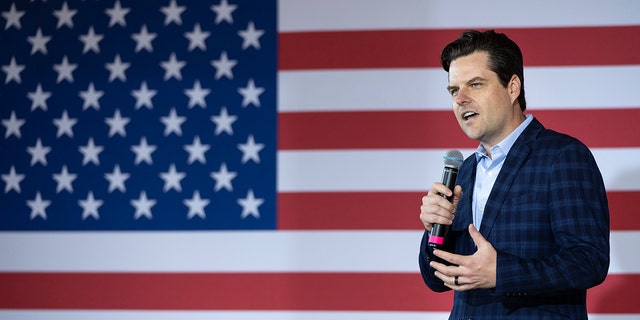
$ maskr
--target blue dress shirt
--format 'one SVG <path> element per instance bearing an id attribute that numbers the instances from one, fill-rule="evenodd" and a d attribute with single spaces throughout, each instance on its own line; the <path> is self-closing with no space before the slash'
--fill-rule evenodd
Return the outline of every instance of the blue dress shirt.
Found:
<path id="1" fill-rule="evenodd" d="M 527 113 L 525 120 L 515 130 L 499 143 L 491 148 L 491 156 L 490 158 L 484 147 L 480 144 L 475 152 L 477 162 L 476 177 L 474 187 L 472 204 L 473 218 L 473 223 L 476 229 L 480 230 L 483 215 L 485 206 L 497 177 L 503 165 L 509 151 L 517 139 L 528 125 L 532 122 L 533 116 Z"/>

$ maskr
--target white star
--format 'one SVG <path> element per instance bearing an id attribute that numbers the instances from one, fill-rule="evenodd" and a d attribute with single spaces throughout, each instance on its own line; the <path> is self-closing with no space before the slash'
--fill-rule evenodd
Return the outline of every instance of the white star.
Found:
<path id="1" fill-rule="evenodd" d="M 253 22 L 252 21 L 248 23 L 247 29 L 242 31 L 238 31 L 238 33 L 243 39 L 242 49 L 245 50 L 249 47 L 252 46 L 257 49 L 260 49 L 260 45 L 259 38 L 266 32 L 263 30 L 256 30 Z"/>
<path id="2" fill-rule="evenodd" d="M 212 60 L 211 63 L 216 69 L 216 73 L 215 78 L 217 80 L 224 76 L 230 79 L 234 79 L 233 78 L 232 68 L 237 64 L 237 60 L 230 60 L 228 59 L 226 51 L 222 51 L 221 55 L 219 60 Z"/>
<path id="3" fill-rule="evenodd" d="M 170 166 L 169 171 L 167 172 L 160 173 L 160 177 L 164 182 L 163 192 L 167 193 L 166 192 L 174 188 L 177 192 L 182 192 L 181 185 L 181 180 L 185 178 L 186 174 L 182 172 L 177 172 L 175 165 L 173 162 Z"/>
<path id="4" fill-rule="evenodd" d="M 122 81 L 122 82 L 126 82 L 127 78 L 126 79 L 125 71 L 130 67 L 131 63 L 124 63 L 122 62 L 119 54 L 116 54 L 115 58 L 113 63 L 106 63 L 105 68 L 110 71 L 109 82 L 111 82 L 116 78 Z"/>
<path id="5" fill-rule="evenodd" d="M 151 42 L 157 37 L 157 33 L 148 33 L 146 25 L 143 25 L 141 28 L 140 33 L 134 34 L 130 37 L 136 41 L 136 46 L 135 51 L 136 53 L 144 49 L 149 52 L 153 52 L 153 48 Z"/>
<path id="6" fill-rule="evenodd" d="M 91 190 L 90 192 L 89 190 L 88 195 L 86 200 L 78 200 L 79 206 L 83 207 L 82 219 L 85 220 L 89 217 L 92 217 L 98 221 L 99 217 L 98 208 L 103 205 L 103 200 L 96 200 Z"/>
<path id="7" fill-rule="evenodd" d="M 255 143 L 253 135 L 249 135 L 246 144 L 238 144 L 238 148 L 243 152 L 242 161 L 243 164 L 252 159 L 255 163 L 260 163 L 260 158 L 258 153 L 264 148 L 264 144 L 261 143 L 257 144 Z"/>
<path id="8" fill-rule="evenodd" d="M 34 200 L 29 200 L 27 201 L 27 205 L 31 208 L 30 219 L 32 220 L 39 216 L 39 217 L 46 220 L 47 217 L 46 212 L 46 208 L 51 204 L 51 200 L 43 200 L 39 191 L 38 191 Z"/>
<path id="9" fill-rule="evenodd" d="M 165 125 L 164 136 L 167 136 L 174 132 L 178 136 L 182 135 L 181 125 L 186 121 L 186 117 L 181 116 L 177 116 L 175 108 L 172 108 L 169 115 L 166 117 L 161 117 L 161 122 Z"/>
<path id="10" fill-rule="evenodd" d="M 85 35 L 81 35 L 79 38 L 81 42 L 83 42 L 84 45 L 82 53 L 84 54 L 90 50 L 94 51 L 96 53 L 100 53 L 99 42 L 105 37 L 102 35 L 97 35 L 95 34 L 93 26 L 91 26 L 88 31 L 89 32 Z"/>
<path id="11" fill-rule="evenodd" d="M 57 27 L 55 28 L 59 29 L 61 26 L 65 25 L 70 28 L 74 27 L 72 19 L 73 17 L 77 12 L 77 10 L 69 10 L 68 5 L 67 7 L 67 2 L 65 1 L 62 6 L 61 10 L 57 10 L 53 12 L 53 15 L 57 17 L 58 19 Z"/>
<path id="12" fill-rule="evenodd" d="M 58 75 L 56 83 L 59 83 L 66 79 L 68 82 L 73 83 L 74 78 L 73 80 L 72 72 L 77 68 L 77 64 L 69 64 L 67 56 L 65 55 L 62 60 L 61 64 L 58 64 L 54 65 L 53 69 L 58 73 Z"/>
<path id="13" fill-rule="evenodd" d="M 3 64 L 2 69 L 7 75 L 6 74 L 5 84 L 9 83 L 12 80 L 19 84 L 21 83 L 21 78 L 20 73 L 25 69 L 25 65 L 17 65 L 15 58 L 16 57 L 12 57 L 10 64 L 11 65 L 4 65 Z"/>
<path id="14" fill-rule="evenodd" d="M 83 105 L 83 110 L 85 110 L 92 106 L 96 110 L 100 110 L 100 105 L 98 101 L 104 94 L 104 92 L 95 90 L 93 82 L 90 82 L 87 91 L 80 91 L 79 96 L 84 100 Z"/>
<path id="15" fill-rule="evenodd" d="M 130 118 L 123 118 L 120 113 L 119 109 L 116 109 L 112 118 L 105 118 L 105 122 L 110 128 L 108 136 L 111 137 L 116 134 L 120 134 L 122 137 L 126 137 L 125 126 L 130 122 Z"/>
<path id="16" fill-rule="evenodd" d="M 54 125 L 58 128 L 56 138 L 58 138 L 64 134 L 71 138 L 74 136 L 72 128 L 77 122 L 78 120 L 74 118 L 69 118 L 68 115 L 67 110 L 64 110 L 61 118 L 53 119 L 53 121 Z"/>
<path id="17" fill-rule="evenodd" d="M 9 137 L 13 134 L 14 135 L 18 138 L 21 138 L 21 134 L 20 127 L 25 124 L 25 120 L 21 119 L 17 119 L 16 116 L 15 111 L 12 111 L 10 118 L 7 120 L 3 119 L 2 122 L 3 126 L 6 128 L 5 139 Z"/>
<path id="18" fill-rule="evenodd" d="M 118 24 L 123 27 L 126 27 L 125 15 L 129 13 L 131 9 L 127 8 L 122 8 L 120 4 L 119 0 L 117 0 L 115 3 L 114 7 L 110 9 L 106 9 L 105 12 L 110 18 L 109 27 L 111 27 L 117 23 Z"/>
<path id="19" fill-rule="evenodd" d="M 225 132 L 229 135 L 233 135 L 232 124 L 236 121 L 238 117 L 234 115 L 235 116 L 230 116 L 227 111 L 226 107 L 223 106 L 219 116 L 212 116 L 211 119 L 216 125 L 215 136 L 219 135 L 223 132 Z"/>
<path id="20" fill-rule="evenodd" d="M 77 174 L 71 174 L 69 173 L 66 165 L 63 165 L 62 170 L 59 174 L 53 174 L 53 178 L 57 183 L 56 192 L 58 193 L 62 191 L 63 189 L 68 191 L 69 193 L 73 193 L 73 191 L 72 182 L 77 178 Z"/>
<path id="21" fill-rule="evenodd" d="M 83 159 L 82 164 L 84 167 L 87 163 L 91 162 L 99 166 L 100 162 L 98 157 L 100 153 L 104 150 L 104 147 L 95 145 L 92 137 L 90 137 L 86 146 L 79 146 L 79 150 L 83 155 Z"/>
<path id="22" fill-rule="evenodd" d="M 152 162 L 151 154 L 158 148 L 153 145 L 148 145 L 147 142 L 146 137 L 142 137 L 139 145 L 133 146 L 132 145 L 131 149 L 136 155 L 134 163 L 137 165 L 144 160 L 147 164 L 152 165 L 153 161 Z"/>
<path id="23" fill-rule="evenodd" d="M 145 106 L 149 109 L 153 109 L 153 104 L 151 100 L 157 93 L 157 90 L 149 90 L 147 86 L 146 81 L 143 81 L 139 90 L 132 90 L 132 94 L 136 99 L 136 104 L 134 108 L 139 109 L 143 106 Z"/>
<path id="24" fill-rule="evenodd" d="M 204 153 L 210 149 L 210 145 L 202 145 L 199 136 L 195 136 L 192 145 L 185 145 L 184 149 L 189 153 L 188 164 L 191 164 L 197 160 L 201 163 L 206 165 L 206 159 Z"/>
<path id="25" fill-rule="evenodd" d="M 210 203 L 210 199 L 201 199 L 200 195 L 198 190 L 195 190 L 192 199 L 185 199 L 183 202 L 189 209 L 187 216 L 188 219 L 192 219 L 196 215 L 202 219 L 206 219 L 206 215 L 204 211 L 204 207 Z"/>
<path id="26" fill-rule="evenodd" d="M 209 37 L 211 33 L 202 31 L 199 24 L 196 23 L 192 32 L 186 32 L 184 35 L 189 41 L 188 51 L 192 51 L 196 47 L 202 50 L 202 51 L 206 51 L 206 47 L 205 40 Z"/>
<path id="27" fill-rule="evenodd" d="M 246 107 L 250 104 L 254 104 L 256 107 L 260 107 L 260 103 L 259 96 L 266 90 L 262 87 L 256 87 L 253 79 L 249 79 L 248 84 L 247 82 L 247 87 L 243 88 L 239 88 L 238 91 L 243 97 L 242 107 Z"/>
<path id="28" fill-rule="evenodd" d="M 237 202 L 243 209 L 241 214 L 241 218 L 244 219 L 250 215 L 254 216 L 256 218 L 260 218 L 260 214 L 258 208 L 258 207 L 264 203 L 264 199 L 260 198 L 255 198 L 254 194 L 252 189 L 249 189 L 246 198 L 242 199 L 238 199 Z"/>
<path id="29" fill-rule="evenodd" d="M 40 28 L 38 28 L 35 36 L 32 36 L 28 37 L 27 41 L 32 44 L 31 56 L 32 55 L 39 51 L 43 53 L 45 55 L 47 54 L 47 50 L 46 46 L 47 42 L 51 40 L 51 36 L 43 36 L 42 32 Z"/>
<path id="30" fill-rule="evenodd" d="M 209 89 L 203 89 L 200 84 L 199 80 L 196 80 L 192 89 L 185 89 L 184 92 L 189 98 L 189 103 L 187 107 L 192 108 L 197 105 L 203 108 L 207 108 L 206 107 L 205 97 L 212 91 Z"/>
<path id="31" fill-rule="evenodd" d="M 224 188 L 232 193 L 233 189 L 231 181 L 237 176 L 237 172 L 229 172 L 227 168 L 226 163 L 222 163 L 218 172 L 213 172 L 209 175 L 216 181 L 216 184 L 214 190 L 216 192 Z"/>
<path id="32" fill-rule="evenodd" d="M 7 20 L 5 27 L 5 31 L 6 30 L 12 26 L 16 26 L 14 27 L 19 30 L 21 29 L 21 25 L 20 21 L 21 17 L 25 14 L 25 11 L 17 11 L 15 5 L 15 3 L 12 3 L 10 10 L 11 11 L 6 11 L 2 12 L 2 16 Z"/>
<path id="33" fill-rule="evenodd" d="M 182 25 L 181 14 L 186 10 L 186 6 L 177 6 L 176 2 L 175 0 L 171 0 L 170 5 L 166 7 L 161 7 L 161 11 L 165 16 L 164 25 L 166 26 L 173 22 L 174 22 L 178 25 Z"/>
<path id="34" fill-rule="evenodd" d="M 5 194 L 12 190 L 14 190 L 18 193 L 22 193 L 21 192 L 20 182 L 25 178 L 25 174 L 17 174 L 15 170 L 15 168 L 12 164 L 9 174 L 2 174 L 1 177 L 2 179 L 5 183 Z"/>
<path id="35" fill-rule="evenodd" d="M 108 192 L 110 193 L 116 189 L 124 193 L 126 192 L 125 181 L 130 178 L 130 173 L 122 173 L 118 164 L 115 164 L 114 168 L 112 173 L 105 173 L 104 177 L 109 183 Z"/>
<path id="36" fill-rule="evenodd" d="M 27 152 L 32 156 L 30 164 L 32 166 L 38 162 L 44 165 L 44 166 L 48 166 L 47 165 L 46 155 L 51 151 L 51 147 L 45 147 L 43 146 L 40 138 L 38 138 L 34 147 L 27 147 Z"/>
<path id="37" fill-rule="evenodd" d="M 181 69 L 186 65 L 186 61 L 178 61 L 176 57 L 175 53 L 171 53 L 170 60 L 161 62 L 161 67 L 165 70 L 164 79 L 165 81 L 174 76 L 177 80 L 182 80 Z"/>
<path id="38" fill-rule="evenodd" d="M 51 92 L 43 92 L 41 84 L 38 84 L 35 92 L 30 92 L 27 94 L 29 99 L 32 100 L 31 111 L 35 110 L 36 108 L 40 107 L 42 110 L 47 111 L 47 107 L 46 100 L 51 96 Z"/>
<path id="39" fill-rule="evenodd" d="M 130 200 L 131 205 L 135 207 L 134 220 L 137 220 L 143 216 L 148 219 L 152 219 L 151 208 L 158 202 L 153 199 L 148 199 L 145 191 L 143 190 L 140 195 L 140 197 L 136 200 Z"/>
<path id="40" fill-rule="evenodd" d="M 211 10 L 213 10 L 216 14 L 215 24 L 218 24 L 223 21 L 229 22 L 228 23 L 233 25 L 233 19 L 232 15 L 233 11 L 237 9 L 237 5 L 229 5 L 227 0 L 222 0 L 219 5 L 215 5 L 211 6 Z"/>

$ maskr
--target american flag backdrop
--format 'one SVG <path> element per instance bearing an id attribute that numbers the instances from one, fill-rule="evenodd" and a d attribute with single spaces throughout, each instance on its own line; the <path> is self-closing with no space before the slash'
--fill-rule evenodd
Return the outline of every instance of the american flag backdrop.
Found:
<path id="1" fill-rule="evenodd" d="M 439 66 L 439 51 L 463 30 L 494 28 L 511 36 L 523 48 L 528 111 L 550 128 L 576 136 L 591 148 L 604 176 L 611 210 L 611 266 L 605 283 L 588 291 L 588 309 L 592 319 L 639 319 L 640 269 L 640 213 L 633 201 L 640 191 L 640 104 L 635 96 L 640 67 L 640 2 L 629 0 L 599 1 L 587 0 L 514 2 L 499 0 L 481 2 L 349 0 L 218 0 L 204 1 L 62 0 L 7 0 L 0 2 L 0 319 L 443 319 L 451 306 L 452 293 L 431 293 L 421 281 L 417 264 L 421 225 L 418 218 L 420 200 L 430 184 L 440 178 L 443 154 L 453 147 L 470 156 L 478 143 L 465 138 L 451 113 L 445 73 Z"/>

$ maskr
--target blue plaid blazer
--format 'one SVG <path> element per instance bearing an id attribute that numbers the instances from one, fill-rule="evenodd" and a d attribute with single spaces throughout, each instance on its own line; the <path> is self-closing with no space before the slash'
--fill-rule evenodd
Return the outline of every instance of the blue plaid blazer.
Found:
<path id="1" fill-rule="evenodd" d="M 494 289 L 478 289 L 455 293 L 450 319 L 587 319 L 586 290 L 604 281 L 609 268 L 609 213 L 605 187 L 597 165 L 589 149 L 577 139 L 544 128 L 535 118 L 517 140 L 509 152 L 486 204 L 480 232 L 497 250 L 497 283 Z M 467 230 L 472 221 L 472 200 L 477 161 L 474 154 L 466 159 L 460 169 L 456 183 L 462 186 L 464 196 L 459 203 L 456 216 L 444 244 L 448 251 L 469 256 L 475 252 L 475 246 Z M 438 292 L 450 290 L 434 274 L 434 270 L 429 267 L 429 261 L 436 258 L 426 244 L 428 235 L 425 231 L 421 244 L 419 263 L 424 281 L 431 290 Z"/>

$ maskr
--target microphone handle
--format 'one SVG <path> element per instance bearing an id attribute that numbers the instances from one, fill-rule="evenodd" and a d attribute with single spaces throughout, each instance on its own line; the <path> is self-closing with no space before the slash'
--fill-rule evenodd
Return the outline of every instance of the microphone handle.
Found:
<path id="1" fill-rule="evenodd" d="M 451 225 L 434 224 L 430 233 L 428 241 L 429 246 L 435 249 L 442 249 L 447 233 L 448 234 Z M 454 189 L 457 176 L 458 172 L 458 168 L 447 166 L 445 166 L 443 171 L 442 182 L 445 186 L 451 190 Z M 454 196 L 447 196 L 443 194 L 439 194 L 450 202 L 451 202 Z"/>

